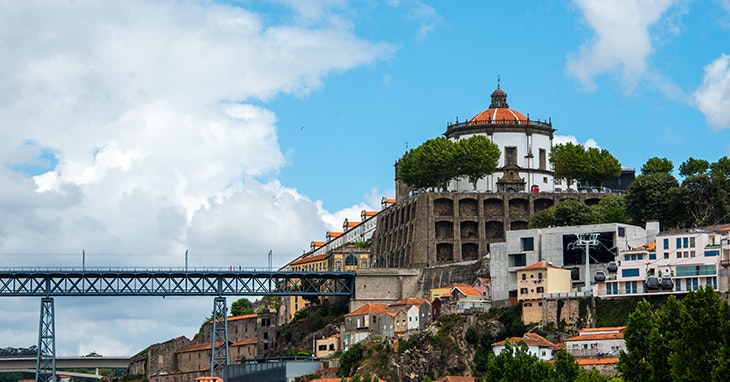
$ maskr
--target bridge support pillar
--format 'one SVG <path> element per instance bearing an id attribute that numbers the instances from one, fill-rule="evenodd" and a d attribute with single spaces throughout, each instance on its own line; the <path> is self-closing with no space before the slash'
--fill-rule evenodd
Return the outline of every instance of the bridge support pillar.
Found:
<path id="1" fill-rule="evenodd" d="M 54 298 L 46 297 L 41 300 L 41 305 L 39 329 L 39 336 L 37 352 L 36 371 L 36 382 L 56 382 L 55 331 L 54 306 Z"/>
<path id="2" fill-rule="evenodd" d="M 210 375 L 222 377 L 222 370 L 229 364 L 228 342 L 227 319 L 227 306 L 225 297 L 220 296 L 215 298 L 212 317 L 211 356 L 210 371 Z"/>

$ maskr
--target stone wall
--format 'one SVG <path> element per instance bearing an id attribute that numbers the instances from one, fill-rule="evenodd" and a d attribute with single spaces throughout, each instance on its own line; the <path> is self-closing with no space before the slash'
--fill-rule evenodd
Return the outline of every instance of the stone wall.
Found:
<path id="1" fill-rule="evenodd" d="M 378 223 L 372 239 L 372 267 L 389 268 L 424 268 L 482 259 L 490 250 L 490 244 L 504 242 L 507 231 L 525 229 L 533 215 L 566 199 L 573 199 L 589 205 L 595 204 L 608 194 L 598 193 L 513 193 L 441 192 L 421 192 L 403 199 L 378 214 Z"/>
<path id="2" fill-rule="evenodd" d="M 355 295 L 350 301 L 350 310 L 351 312 L 368 303 L 390 304 L 402 299 L 418 296 L 419 284 L 419 279 L 421 275 L 421 269 L 396 269 L 371 268 L 367 269 L 358 269 L 355 281 Z"/>
<path id="3" fill-rule="evenodd" d="M 184 336 L 181 336 L 165 342 L 152 345 L 147 348 L 146 351 L 133 358 L 130 363 L 128 374 L 133 375 L 145 375 L 150 376 L 157 373 L 164 372 L 169 373 L 177 369 L 175 354 L 180 349 L 190 346 L 193 342 Z"/>

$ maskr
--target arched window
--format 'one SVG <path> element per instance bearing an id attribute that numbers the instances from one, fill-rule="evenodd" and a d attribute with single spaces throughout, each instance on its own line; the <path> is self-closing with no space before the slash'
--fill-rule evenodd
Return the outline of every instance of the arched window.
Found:
<path id="1" fill-rule="evenodd" d="M 345 265 L 348 266 L 357 266 L 358 262 L 357 263 L 357 259 L 354 255 L 350 255 L 346 257 L 345 261 Z"/>

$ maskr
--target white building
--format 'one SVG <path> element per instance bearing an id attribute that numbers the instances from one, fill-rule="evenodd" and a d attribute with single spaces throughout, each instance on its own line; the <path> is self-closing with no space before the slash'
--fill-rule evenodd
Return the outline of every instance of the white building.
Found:
<path id="1" fill-rule="evenodd" d="M 554 358 L 555 353 L 558 349 L 557 345 L 549 341 L 535 333 L 525 333 L 523 337 L 513 337 L 493 344 L 493 350 L 494 354 L 499 354 L 506 350 L 506 342 L 509 341 L 512 346 L 514 346 L 521 341 L 525 343 L 528 347 L 528 353 L 536 356 L 545 361 L 548 361 Z"/>
<path id="2" fill-rule="evenodd" d="M 496 172 L 478 181 L 477 191 L 517 192 L 534 190 L 549 191 L 561 191 L 555 187 L 549 159 L 554 130 L 550 121 L 532 120 L 518 111 L 511 109 L 507 103 L 507 95 L 499 86 L 491 95 L 491 103 L 489 108 L 479 113 L 467 121 L 448 124 L 445 136 L 449 139 L 455 141 L 468 138 L 474 135 L 484 135 L 500 147 L 501 154 Z M 466 179 L 462 179 L 451 182 L 450 189 L 458 191 L 472 191 L 474 186 Z"/>
<path id="3" fill-rule="evenodd" d="M 623 326 L 619 327 L 585 328 L 580 330 L 579 335 L 565 340 L 565 350 L 576 358 L 615 358 L 619 357 L 621 351 L 626 349 L 623 333 L 626 327 Z"/>
<path id="4" fill-rule="evenodd" d="M 591 259 L 588 279 L 592 280 L 597 271 L 606 271 L 607 265 L 615 260 L 615 254 L 653 242 L 659 231 L 659 223 L 648 221 L 646 229 L 628 224 L 615 223 L 522 230 L 506 231 L 506 242 L 490 244 L 490 262 L 492 279 L 491 284 L 493 300 L 503 300 L 517 297 L 517 269 L 545 260 L 555 266 L 570 269 L 574 288 L 582 287 L 585 283 L 585 248 L 581 245 L 575 245 L 579 235 L 597 233 L 596 244 L 588 247 Z"/>
<path id="5" fill-rule="evenodd" d="M 595 294 L 602 297 L 665 293 L 684 293 L 708 285 L 719 291 L 724 292 L 728 291 L 728 271 L 723 265 L 723 253 L 730 253 L 730 245 L 727 238 L 713 232 L 696 230 L 697 231 L 657 235 L 656 241 L 635 250 L 620 252 L 616 262 L 615 272 L 606 272 L 604 282 L 598 283 Z"/>

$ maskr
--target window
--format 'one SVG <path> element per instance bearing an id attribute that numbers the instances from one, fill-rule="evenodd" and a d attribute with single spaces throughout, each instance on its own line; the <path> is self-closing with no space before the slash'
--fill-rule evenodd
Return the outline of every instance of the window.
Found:
<path id="1" fill-rule="evenodd" d="M 530 237 L 526 238 L 521 238 L 522 248 L 523 251 L 533 251 L 534 249 L 534 238 Z"/>
<path id="2" fill-rule="evenodd" d="M 537 287 L 536 290 L 537 288 L 537 293 L 544 293 L 544 287 Z"/>
<path id="3" fill-rule="evenodd" d="M 360 268 L 367 268 L 368 266 L 368 259 L 366 257 L 362 257 L 361 260 Z"/>
<path id="4" fill-rule="evenodd" d="M 543 170 L 547 169 L 546 153 L 546 150 L 541 148 L 539 150 L 539 169 Z"/>
<path id="5" fill-rule="evenodd" d="M 649 260 L 656 260 L 656 253 L 649 253 Z"/>
<path id="6" fill-rule="evenodd" d="M 342 259 L 339 259 L 339 258 L 335 260 L 335 271 L 337 272 L 341 272 L 342 270 Z"/>
<path id="7" fill-rule="evenodd" d="M 528 293 L 528 289 L 526 288 L 521 288 L 520 290 L 520 294 L 526 294 Z"/>
<path id="8" fill-rule="evenodd" d="M 543 277 L 543 276 L 542 272 L 538 272 L 538 279 L 542 279 Z"/>
<path id="9" fill-rule="evenodd" d="M 683 237 L 683 247 L 685 248 L 689 248 L 689 238 L 685 237 L 684 239 Z"/>
<path id="10" fill-rule="evenodd" d="M 669 239 L 663 239 L 663 249 L 668 250 L 669 248 Z"/>
<path id="11" fill-rule="evenodd" d="M 505 147 L 505 166 L 516 166 L 517 164 L 517 147 L 511 146 L 513 147 Z"/>
<path id="12" fill-rule="evenodd" d="M 676 238 L 676 246 L 677 248 L 681 248 L 682 247 L 682 243 L 681 238 Z"/>
<path id="13" fill-rule="evenodd" d="M 625 237 L 625 227 L 618 227 L 618 236 L 621 237 Z"/>
<path id="14" fill-rule="evenodd" d="M 526 273 L 522 273 L 521 278 L 522 280 L 526 280 Z"/>
<path id="15" fill-rule="evenodd" d="M 690 248 L 695 248 L 695 237 L 691 237 L 689 238 L 690 242 L 689 244 Z"/>
<path id="16" fill-rule="evenodd" d="M 639 268 L 625 268 L 627 269 L 622 269 L 622 277 L 638 277 L 639 275 Z"/>
<path id="17" fill-rule="evenodd" d="M 509 255 L 510 257 L 510 266 L 514 266 L 521 267 L 526 266 L 526 254 L 522 253 L 523 254 L 513 254 Z"/>

